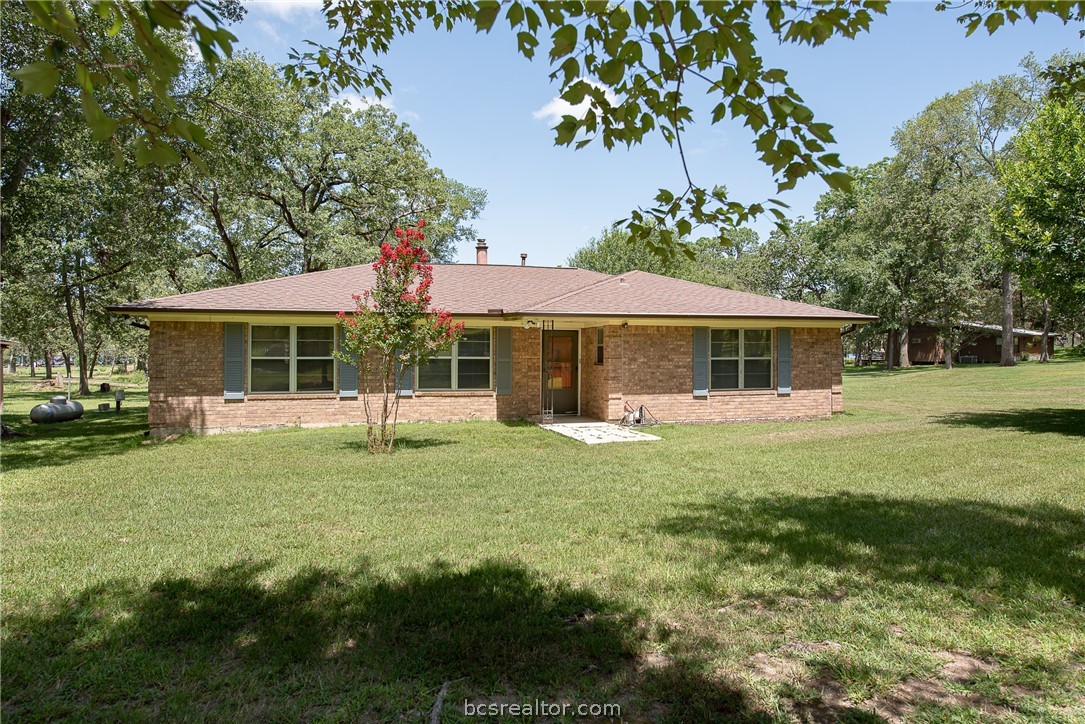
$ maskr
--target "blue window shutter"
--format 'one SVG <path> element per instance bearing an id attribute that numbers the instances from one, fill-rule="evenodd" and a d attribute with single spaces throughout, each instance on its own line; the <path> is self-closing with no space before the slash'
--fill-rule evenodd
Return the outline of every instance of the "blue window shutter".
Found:
<path id="1" fill-rule="evenodd" d="M 231 400 L 244 399 L 244 323 L 224 323 L 224 399 Z"/>
<path id="2" fill-rule="evenodd" d="M 707 396 L 709 391 L 709 364 L 710 348 L 709 339 L 710 333 L 708 327 L 694 327 L 693 332 L 693 396 Z"/>
<path id="3" fill-rule="evenodd" d="M 338 373 L 339 377 L 339 397 L 358 397 L 358 385 L 359 379 L 358 366 L 345 363 L 341 360 L 337 360 Z M 342 345 L 342 336 L 340 332 L 340 340 L 339 348 L 340 352 L 345 352 Z"/>
<path id="4" fill-rule="evenodd" d="M 777 333 L 777 381 L 779 394 L 790 394 L 792 390 L 792 330 L 788 328 L 778 328 Z"/>
<path id="5" fill-rule="evenodd" d="M 398 396 L 403 397 L 413 397 L 413 386 L 414 378 L 413 369 L 401 370 L 401 366 L 397 356 L 394 370 L 395 380 L 399 385 Z"/>
<path id="6" fill-rule="evenodd" d="M 507 327 L 495 329 L 496 382 L 496 395 L 507 395 L 512 393 L 512 342 L 511 337 L 512 329 Z"/>

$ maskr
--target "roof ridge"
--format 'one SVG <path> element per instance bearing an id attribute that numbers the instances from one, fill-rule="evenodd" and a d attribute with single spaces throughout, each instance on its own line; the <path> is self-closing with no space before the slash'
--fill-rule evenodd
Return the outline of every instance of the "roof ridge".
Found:
<path id="1" fill-rule="evenodd" d="M 243 287 L 254 287 L 259 285 L 291 279 L 295 279 L 336 272 L 340 272 L 363 267 L 372 266 L 372 262 L 341 267 L 293 274 L 288 274 L 265 279 L 224 286 L 179 293 L 141 300 L 137 302 L 128 302 L 112 306 L 121 307 L 133 304 L 142 304 L 167 300 L 177 297 L 188 296 L 211 292 L 218 292 L 224 289 L 235 289 Z"/>
<path id="2" fill-rule="evenodd" d="M 800 301 L 785 299 L 767 294 L 762 294 L 711 284 L 696 282 L 678 277 L 674 277 L 641 270 L 632 270 L 637 272 L 655 277 L 676 281 L 699 286 L 707 286 L 745 297 L 766 298 L 788 303 L 839 312 L 854 313 L 849 311 L 823 305 Z"/>
<path id="3" fill-rule="evenodd" d="M 594 288 L 617 278 L 615 275 L 607 275 L 603 278 L 581 287 L 560 294 L 552 298 L 548 298 L 535 302 L 531 305 L 523 310 L 525 312 L 533 311 L 539 308 L 562 300 L 569 297 Z"/>

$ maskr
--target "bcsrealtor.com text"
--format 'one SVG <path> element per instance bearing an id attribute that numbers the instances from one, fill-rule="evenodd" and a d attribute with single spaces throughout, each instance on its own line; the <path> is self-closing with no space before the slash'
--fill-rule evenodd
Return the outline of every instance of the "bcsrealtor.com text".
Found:
<path id="1" fill-rule="evenodd" d="M 463 706 L 464 716 L 473 717 L 558 717 L 563 716 L 621 718 L 621 708 L 619 704 L 611 703 L 585 703 L 577 704 L 565 702 L 550 702 L 538 699 L 527 702 L 510 703 L 486 702 L 471 702 L 464 699 Z"/>

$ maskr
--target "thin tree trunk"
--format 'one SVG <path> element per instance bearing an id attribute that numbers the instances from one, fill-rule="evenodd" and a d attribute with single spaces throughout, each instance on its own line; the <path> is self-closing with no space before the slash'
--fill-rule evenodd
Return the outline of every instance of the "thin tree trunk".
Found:
<path id="1" fill-rule="evenodd" d="M 855 363 L 856 367 L 862 366 L 862 343 L 861 338 L 857 330 L 855 334 Z"/>
<path id="2" fill-rule="evenodd" d="M 63 352 L 64 363 L 66 371 L 66 377 L 71 377 L 72 371 L 72 360 L 70 352 Z"/>
<path id="3" fill-rule="evenodd" d="M 1043 316 L 1043 325 L 1041 339 L 1041 348 L 1039 362 L 1044 363 L 1049 362 L 1049 353 L 1048 349 L 1051 324 L 1049 300 L 1044 299 L 1042 304 Z"/>
<path id="4" fill-rule="evenodd" d="M 899 367 L 904 368 L 910 368 L 912 365 L 910 358 L 910 353 L 909 349 L 910 341 L 910 325 L 906 325 L 900 336 L 900 346 L 899 344 L 900 354 Z"/>
<path id="5" fill-rule="evenodd" d="M 1013 307 L 1013 273 L 1008 267 L 1003 269 L 1001 277 L 1002 321 L 1002 348 L 1000 366 L 1014 366 L 1016 362 L 1013 345 L 1014 312 Z"/>
<path id="6" fill-rule="evenodd" d="M 14 349 L 12 349 L 10 354 L 9 363 L 9 372 L 14 375 L 17 371 L 16 357 L 16 353 Z"/>
<path id="7" fill-rule="evenodd" d="M 147 372 L 146 360 L 141 356 L 136 358 L 136 372 Z"/>
<path id="8" fill-rule="evenodd" d="M 44 357 L 45 371 L 45 377 L 51 380 L 53 376 L 52 365 L 52 353 L 46 348 Z"/>
<path id="9" fill-rule="evenodd" d="M 891 330 L 886 334 L 885 355 L 885 367 L 886 371 L 891 371 L 894 369 L 895 361 L 895 340 L 896 336 L 895 331 Z"/>
<path id="10" fill-rule="evenodd" d="M 947 370 L 953 369 L 953 349 L 948 339 L 944 339 L 943 343 L 944 365 Z"/>
<path id="11" fill-rule="evenodd" d="M 77 341 L 77 348 L 79 372 L 79 395 L 90 395 L 88 369 L 89 360 L 85 345 L 82 341 Z"/>
<path id="12" fill-rule="evenodd" d="M 32 377 L 36 377 L 36 369 L 34 351 L 31 347 L 27 347 L 29 359 L 30 375 Z"/>

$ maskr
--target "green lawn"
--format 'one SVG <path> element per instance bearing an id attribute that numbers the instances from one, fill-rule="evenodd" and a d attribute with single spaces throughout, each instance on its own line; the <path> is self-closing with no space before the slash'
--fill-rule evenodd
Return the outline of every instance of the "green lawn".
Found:
<path id="1" fill-rule="evenodd" d="M 9 377 L 4 419 L 32 436 L 3 443 L 3 713 L 6 718 L 425 719 L 446 682 L 445 720 L 462 719 L 464 701 L 618 703 L 626 720 L 877 720 L 1083 720 L 1085 708 L 1085 361 L 1058 360 L 1050 364 L 847 372 L 844 413 L 827 422 L 659 427 L 663 442 L 588 447 L 529 425 L 488 423 L 403 425 L 399 452 L 384 458 L 367 456 L 360 427 L 201 437 L 144 445 L 145 396 L 131 388 L 122 415 L 96 413 L 93 399 L 83 421 L 44 428 L 22 424 L 29 406 L 49 396 Z"/>

